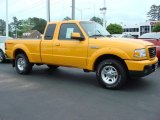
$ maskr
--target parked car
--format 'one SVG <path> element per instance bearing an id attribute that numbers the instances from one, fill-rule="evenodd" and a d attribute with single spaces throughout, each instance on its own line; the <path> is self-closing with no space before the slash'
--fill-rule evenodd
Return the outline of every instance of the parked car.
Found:
<path id="1" fill-rule="evenodd" d="M 114 38 L 133 38 L 134 40 L 135 37 L 129 34 L 112 34 L 111 37 Z"/>
<path id="2" fill-rule="evenodd" d="M 149 33 L 143 34 L 143 35 L 138 38 L 140 39 L 144 39 L 142 40 L 148 41 L 152 43 L 156 46 L 157 50 L 157 56 L 160 62 L 160 32 L 151 32 L 153 33 Z"/>
<path id="3" fill-rule="evenodd" d="M 7 58 L 5 54 L 5 41 L 8 39 L 13 39 L 11 37 L 1 36 L 0 37 L 0 63 L 6 62 L 5 61 Z"/>

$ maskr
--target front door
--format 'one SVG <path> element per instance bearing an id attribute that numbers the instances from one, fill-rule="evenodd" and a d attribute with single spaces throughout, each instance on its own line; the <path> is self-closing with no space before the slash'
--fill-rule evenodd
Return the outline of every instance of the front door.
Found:
<path id="1" fill-rule="evenodd" d="M 70 66 L 84 68 L 86 66 L 87 58 L 87 54 L 88 43 L 86 39 L 82 41 L 71 39 L 71 33 L 76 32 L 80 33 L 82 37 L 83 35 L 81 31 L 77 25 L 78 24 L 70 23 L 63 23 L 60 28 L 59 36 L 55 43 L 54 42 L 53 53 L 53 61 L 56 60 L 55 63 L 58 63 L 59 65 Z"/>

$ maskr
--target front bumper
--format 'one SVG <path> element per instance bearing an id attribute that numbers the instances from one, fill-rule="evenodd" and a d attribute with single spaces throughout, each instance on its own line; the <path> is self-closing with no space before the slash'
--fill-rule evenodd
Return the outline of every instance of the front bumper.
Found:
<path id="1" fill-rule="evenodd" d="M 151 65 L 149 65 L 145 66 L 143 71 L 129 71 L 129 75 L 133 77 L 143 77 L 148 75 L 155 71 L 156 71 L 157 67 L 158 67 L 158 63 Z"/>
<path id="2" fill-rule="evenodd" d="M 135 61 L 126 60 L 125 62 L 126 62 L 129 72 L 129 75 L 135 77 L 143 77 L 150 74 L 155 71 L 156 71 L 156 70 L 158 66 L 158 59 L 156 58 L 152 59 L 154 60 L 149 60 Z"/>

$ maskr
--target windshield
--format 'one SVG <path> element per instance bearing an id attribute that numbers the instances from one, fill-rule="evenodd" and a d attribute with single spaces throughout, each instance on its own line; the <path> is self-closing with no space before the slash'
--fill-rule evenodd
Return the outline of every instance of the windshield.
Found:
<path id="1" fill-rule="evenodd" d="M 148 33 L 144 34 L 138 38 L 142 38 L 155 39 L 160 39 L 160 33 Z"/>
<path id="2" fill-rule="evenodd" d="M 80 22 L 81 25 L 89 37 L 109 37 L 110 35 L 108 31 L 103 27 L 99 24 L 95 22 Z"/>

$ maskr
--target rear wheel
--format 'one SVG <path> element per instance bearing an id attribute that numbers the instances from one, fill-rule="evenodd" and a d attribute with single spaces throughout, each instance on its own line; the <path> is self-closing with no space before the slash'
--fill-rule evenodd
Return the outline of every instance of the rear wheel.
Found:
<path id="1" fill-rule="evenodd" d="M 15 64 L 16 70 L 19 74 L 29 74 L 30 73 L 32 69 L 32 65 L 29 61 L 26 55 L 22 53 L 21 53 L 17 55 L 15 60 Z"/>
<path id="2" fill-rule="evenodd" d="M 3 51 L 1 49 L 0 52 L 0 63 L 4 63 L 5 61 L 5 55 Z"/>
<path id="3" fill-rule="evenodd" d="M 118 89 L 122 87 L 126 80 L 127 79 L 127 75 L 126 70 L 123 64 L 120 62 L 116 60 L 112 59 L 107 59 L 103 61 L 98 65 L 96 73 L 99 84 L 103 87 L 109 89 Z"/>

